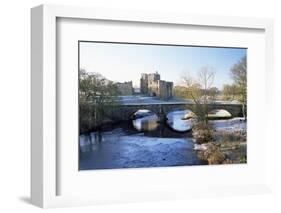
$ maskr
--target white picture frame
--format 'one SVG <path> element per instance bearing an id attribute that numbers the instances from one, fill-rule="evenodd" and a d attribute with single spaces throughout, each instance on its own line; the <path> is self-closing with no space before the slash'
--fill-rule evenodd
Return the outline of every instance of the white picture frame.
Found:
<path id="1" fill-rule="evenodd" d="M 165 14 L 148 12 L 90 8 L 67 6 L 42 5 L 31 9 L 31 80 L 32 84 L 31 93 L 31 183 L 31 199 L 32 203 L 43 208 L 64 206 L 87 205 L 103 203 L 107 203 L 150 200 L 161 200 L 177 198 L 208 196 L 221 195 L 246 194 L 270 192 L 271 180 L 269 148 L 270 142 L 270 122 L 267 122 L 265 134 L 267 144 L 263 145 L 267 148 L 262 155 L 266 164 L 257 171 L 265 174 L 265 178 L 251 184 L 248 182 L 230 185 L 224 184 L 208 187 L 204 186 L 200 186 L 200 183 L 193 183 L 194 187 L 186 186 L 179 188 L 172 185 L 162 190 L 153 189 L 153 192 L 144 190 L 141 192 L 135 190 L 128 191 L 121 196 L 116 192 L 110 192 L 110 189 L 105 191 L 101 196 L 77 195 L 58 195 L 59 175 L 61 168 L 58 164 L 59 155 L 57 141 L 59 132 L 57 130 L 57 106 L 58 108 L 57 92 L 58 84 L 60 83 L 57 79 L 57 42 L 56 38 L 57 34 L 57 21 L 59 18 L 70 19 L 104 20 L 124 22 L 147 23 L 152 23 L 157 25 L 182 26 L 196 26 L 212 28 L 224 28 L 229 30 L 250 29 L 263 31 L 265 44 L 264 53 L 265 57 L 264 62 L 265 67 L 262 71 L 266 78 L 264 79 L 265 87 L 260 90 L 266 95 L 263 107 L 272 108 L 273 101 L 269 91 L 273 88 L 272 82 L 273 76 L 273 21 L 269 19 L 243 18 L 237 17 L 223 17 L 181 14 Z M 145 171 L 146 175 L 151 172 L 158 173 L 162 171 L 161 169 Z M 140 177 L 145 174 L 138 169 L 138 176 Z M 178 170 L 178 167 L 172 170 Z M 270 121 L 270 117 L 266 120 Z"/>

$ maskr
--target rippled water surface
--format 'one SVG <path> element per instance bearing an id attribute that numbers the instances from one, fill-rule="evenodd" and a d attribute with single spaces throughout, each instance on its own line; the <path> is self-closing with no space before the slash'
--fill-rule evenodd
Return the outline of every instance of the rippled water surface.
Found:
<path id="1" fill-rule="evenodd" d="M 80 170 L 101 169 L 130 168 L 159 167 L 176 166 L 201 165 L 207 163 L 199 160 L 194 150 L 193 139 L 190 130 L 193 124 L 192 118 L 186 119 L 186 115 L 191 112 L 188 110 L 169 112 L 166 123 L 160 123 L 157 115 L 147 111 L 143 111 L 136 115 L 132 122 L 126 122 L 114 125 L 111 129 L 99 133 L 95 132 L 88 134 L 80 135 L 80 163 L 79 161 Z M 237 118 L 226 120 L 211 121 L 211 123 L 217 130 L 231 131 L 246 128 L 246 123 Z"/>
<path id="2" fill-rule="evenodd" d="M 180 120 L 186 112 L 181 111 L 177 112 L 173 112 L 167 116 L 167 124 L 158 123 L 158 118 L 155 114 L 146 112 L 145 116 L 135 119 L 130 123 L 124 123 L 115 125 L 113 129 L 99 133 L 95 132 L 85 135 L 80 135 L 80 170 L 91 169 L 130 168 L 153 167 L 180 166 L 187 165 L 192 165 L 205 164 L 198 159 L 194 150 L 191 134 L 187 132 L 181 132 L 173 131 L 176 127 L 180 131 L 189 129 L 190 125 L 187 121 Z"/>

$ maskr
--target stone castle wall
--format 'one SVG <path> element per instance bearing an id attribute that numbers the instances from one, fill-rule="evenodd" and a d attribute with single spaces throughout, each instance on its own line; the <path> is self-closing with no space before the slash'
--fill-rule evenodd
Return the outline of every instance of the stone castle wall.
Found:
<path id="1" fill-rule="evenodd" d="M 172 98 L 173 94 L 173 82 L 169 82 L 162 80 L 161 81 L 160 74 L 156 73 L 145 74 L 147 73 L 142 74 L 140 81 L 140 90 L 142 94 L 146 94 L 152 96 L 156 96 L 162 99 L 167 99 Z"/>
<path id="2" fill-rule="evenodd" d="M 118 83 L 120 82 L 116 83 L 118 90 L 121 96 L 122 95 L 133 95 L 134 92 L 133 87 L 132 81 L 128 81 L 130 82 Z"/>

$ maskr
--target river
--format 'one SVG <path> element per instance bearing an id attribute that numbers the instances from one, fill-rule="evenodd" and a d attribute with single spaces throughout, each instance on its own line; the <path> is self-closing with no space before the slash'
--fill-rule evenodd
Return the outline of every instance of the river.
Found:
<path id="1" fill-rule="evenodd" d="M 148 111 L 144 110 L 136 113 L 136 118 L 130 122 L 125 122 L 114 125 L 112 128 L 100 133 L 94 132 L 88 134 L 80 135 L 80 159 L 79 166 L 80 170 L 105 169 L 130 168 L 157 167 L 179 166 L 196 165 L 203 165 L 207 163 L 199 160 L 194 149 L 192 136 L 190 130 L 192 127 L 192 119 L 183 119 L 189 110 L 171 112 L 167 116 L 167 120 L 166 124 L 158 123 L 158 119 L 156 115 Z M 211 121 L 220 128 L 224 126 L 222 119 L 218 123 Z M 234 126 L 230 122 L 229 127 Z M 228 124 L 230 121 L 224 121 Z"/>

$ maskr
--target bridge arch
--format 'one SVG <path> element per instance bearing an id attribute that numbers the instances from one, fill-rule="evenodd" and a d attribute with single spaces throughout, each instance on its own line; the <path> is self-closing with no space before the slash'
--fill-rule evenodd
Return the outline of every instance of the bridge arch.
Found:
<path id="1" fill-rule="evenodd" d="M 167 120 L 166 121 L 166 125 L 173 130 L 177 132 L 186 132 L 192 130 L 192 126 L 193 127 L 196 115 L 195 114 L 191 109 L 187 109 L 186 107 L 184 108 L 176 108 L 168 112 L 166 115 Z"/>
<path id="2" fill-rule="evenodd" d="M 231 112 L 230 112 L 226 109 L 221 108 L 219 109 L 215 109 L 209 110 L 208 115 L 208 119 L 225 119 L 232 118 L 233 116 Z"/>
<path id="3" fill-rule="evenodd" d="M 122 121 L 129 120 L 131 116 L 132 115 L 137 111 L 141 109 L 144 109 L 149 110 L 155 113 L 161 120 L 165 120 L 166 115 L 170 112 L 172 111 L 181 110 L 188 110 L 186 109 L 193 111 L 194 104 L 192 103 L 181 103 L 174 102 L 170 103 L 162 103 L 140 104 L 132 103 L 134 104 L 128 104 L 116 105 L 112 111 L 110 115 L 114 120 L 118 120 Z M 242 116 L 242 106 L 239 104 L 231 104 L 217 103 L 208 105 L 209 111 L 210 112 L 213 110 L 223 110 L 221 109 L 228 111 L 231 115 L 233 117 L 237 117 Z"/>
<path id="4" fill-rule="evenodd" d="M 189 115 L 191 119 L 191 115 L 192 117 L 196 117 L 196 115 L 191 108 L 181 107 L 177 107 L 175 108 L 174 108 L 170 110 L 165 112 L 167 118 L 168 116 L 168 115 L 174 112 L 181 112 L 186 111 L 186 117 L 187 116 L 188 116 L 187 114 L 190 113 Z"/>
<path id="5" fill-rule="evenodd" d="M 154 112 L 150 110 L 144 109 L 140 109 L 131 114 L 129 119 L 130 123 L 136 130 L 141 131 L 152 131 L 156 129 L 157 129 L 158 125 L 159 118 L 157 114 Z"/>
<path id="6" fill-rule="evenodd" d="M 142 118 L 142 115 L 140 114 L 151 114 L 151 115 L 153 114 L 157 116 L 158 118 L 157 112 L 154 111 L 150 109 L 149 110 L 146 106 L 146 108 L 141 108 L 132 110 L 128 115 L 128 120 L 133 120 L 138 118 Z M 139 117 L 138 115 L 139 113 Z"/>

